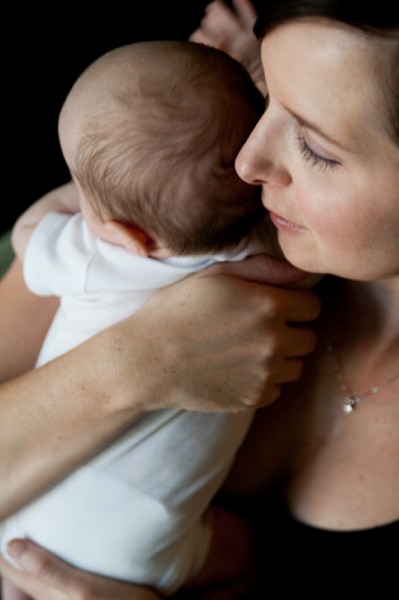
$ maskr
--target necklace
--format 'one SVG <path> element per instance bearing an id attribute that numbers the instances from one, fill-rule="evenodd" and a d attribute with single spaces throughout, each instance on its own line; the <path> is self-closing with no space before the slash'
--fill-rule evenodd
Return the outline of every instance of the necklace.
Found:
<path id="1" fill-rule="evenodd" d="M 349 384 L 345 381 L 341 367 L 333 347 L 329 342 L 326 347 L 326 351 L 330 358 L 332 365 L 335 378 L 337 381 L 339 386 L 339 390 L 345 394 L 342 409 L 345 414 L 351 414 L 359 402 L 370 396 L 378 393 L 383 388 L 387 386 L 399 378 L 399 373 L 395 374 L 377 385 L 373 386 L 361 394 L 354 394 Z"/>

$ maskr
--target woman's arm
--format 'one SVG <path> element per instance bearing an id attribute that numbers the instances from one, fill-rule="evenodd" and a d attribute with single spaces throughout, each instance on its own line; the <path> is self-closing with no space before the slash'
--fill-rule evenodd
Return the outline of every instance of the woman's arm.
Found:
<path id="1" fill-rule="evenodd" d="M 28 292 L 22 280 L 21 264 L 16 259 L 0 284 L 0 381 L 0 441 L 0 521 L 23 505 L 66 472 L 70 470 L 126 427 L 129 417 L 109 404 L 107 396 L 111 387 L 106 380 L 113 368 L 107 369 L 111 357 L 106 347 L 107 343 L 102 337 L 93 350 L 81 348 L 39 369 L 32 370 L 40 346 L 58 304 L 54 299 L 36 297 Z M 131 419 L 137 418 L 141 411 L 133 409 Z"/>
<path id="2" fill-rule="evenodd" d="M 59 302 L 56 298 L 52 297 L 45 298 L 36 296 L 29 292 L 24 283 L 22 272 L 22 263 L 16 258 L 0 282 L 0 383 L 9 380 L 33 368 L 45 335 L 58 306 Z M 2 395 L 0 395 L 0 415 L 2 408 Z"/>
<path id="3" fill-rule="evenodd" d="M 213 411 L 240 410 L 267 404 L 277 399 L 282 383 L 297 379 L 302 371 L 302 357 L 313 350 L 315 340 L 312 330 L 294 323 L 314 319 L 320 310 L 316 296 L 308 290 L 292 290 L 268 286 L 241 279 L 242 275 L 276 283 L 295 279 L 299 274 L 292 268 L 259 256 L 237 264 L 221 266 L 207 272 L 221 276 L 206 276 L 205 272 L 160 291 L 133 316 L 105 330 L 78 347 L 42 367 L 20 374 L 31 368 L 46 329 L 57 305 L 52 301 L 31 296 L 23 286 L 20 266 L 16 261 L 0 284 L 1 345 L 0 428 L 0 520 L 5 518 L 95 453 L 130 426 L 144 411 L 168 407 Z M 223 271 L 237 276 L 221 275 Z"/>
<path id="4" fill-rule="evenodd" d="M 17 257 L 22 261 L 29 241 L 34 230 L 40 221 L 50 212 L 59 212 L 69 214 L 74 214 L 80 210 L 79 194 L 76 184 L 72 181 L 70 181 L 52 190 L 43 196 L 26 209 L 19 217 L 14 225 L 11 238 L 13 249 Z"/>

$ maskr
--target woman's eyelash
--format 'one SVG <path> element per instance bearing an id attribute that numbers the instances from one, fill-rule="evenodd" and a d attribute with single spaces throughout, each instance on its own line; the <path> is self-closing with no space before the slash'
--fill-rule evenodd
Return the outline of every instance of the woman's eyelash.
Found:
<path id="1" fill-rule="evenodd" d="M 306 161 L 310 161 L 313 166 L 317 166 L 321 167 L 325 169 L 333 169 L 337 167 L 340 163 L 334 160 L 325 158 L 315 153 L 307 144 L 301 133 L 297 137 L 298 147 L 301 154 Z"/>

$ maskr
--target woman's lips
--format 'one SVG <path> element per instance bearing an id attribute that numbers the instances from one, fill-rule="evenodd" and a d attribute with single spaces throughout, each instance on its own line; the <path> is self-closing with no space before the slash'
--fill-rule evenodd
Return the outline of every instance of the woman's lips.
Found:
<path id="1" fill-rule="evenodd" d="M 271 220 L 276 227 L 277 228 L 282 231 L 293 233 L 302 232 L 306 230 L 302 227 L 287 220 L 281 216 L 273 212 L 269 211 L 269 215 Z"/>

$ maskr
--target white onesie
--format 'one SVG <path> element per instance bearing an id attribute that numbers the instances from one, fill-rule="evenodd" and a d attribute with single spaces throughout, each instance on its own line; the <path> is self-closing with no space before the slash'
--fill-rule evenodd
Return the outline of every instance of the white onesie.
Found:
<path id="1" fill-rule="evenodd" d="M 16 537 L 28 537 L 79 568 L 107 576 L 152 586 L 169 596 L 201 569 L 208 551 L 212 527 L 207 510 L 211 500 L 225 479 L 252 420 L 253 411 L 234 413 L 210 413 L 167 409 L 148 413 L 98 455 L 69 475 L 65 479 L 0 525 L 3 552 L 7 541 Z M 132 255 L 123 248 L 105 242 L 92 235 L 79 213 L 73 216 L 50 212 L 33 232 L 26 252 L 24 272 L 28 287 L 37 295 L 55 295 L 61 297 L 61 303 L 39 355 L 38 366 L 64 353 L 106 327 L 130 315 L 158 290 L 218 261 L 241 260 L 254 251 L 248 244 L 234 255 L 183 257 L 161 260 Z"/>

